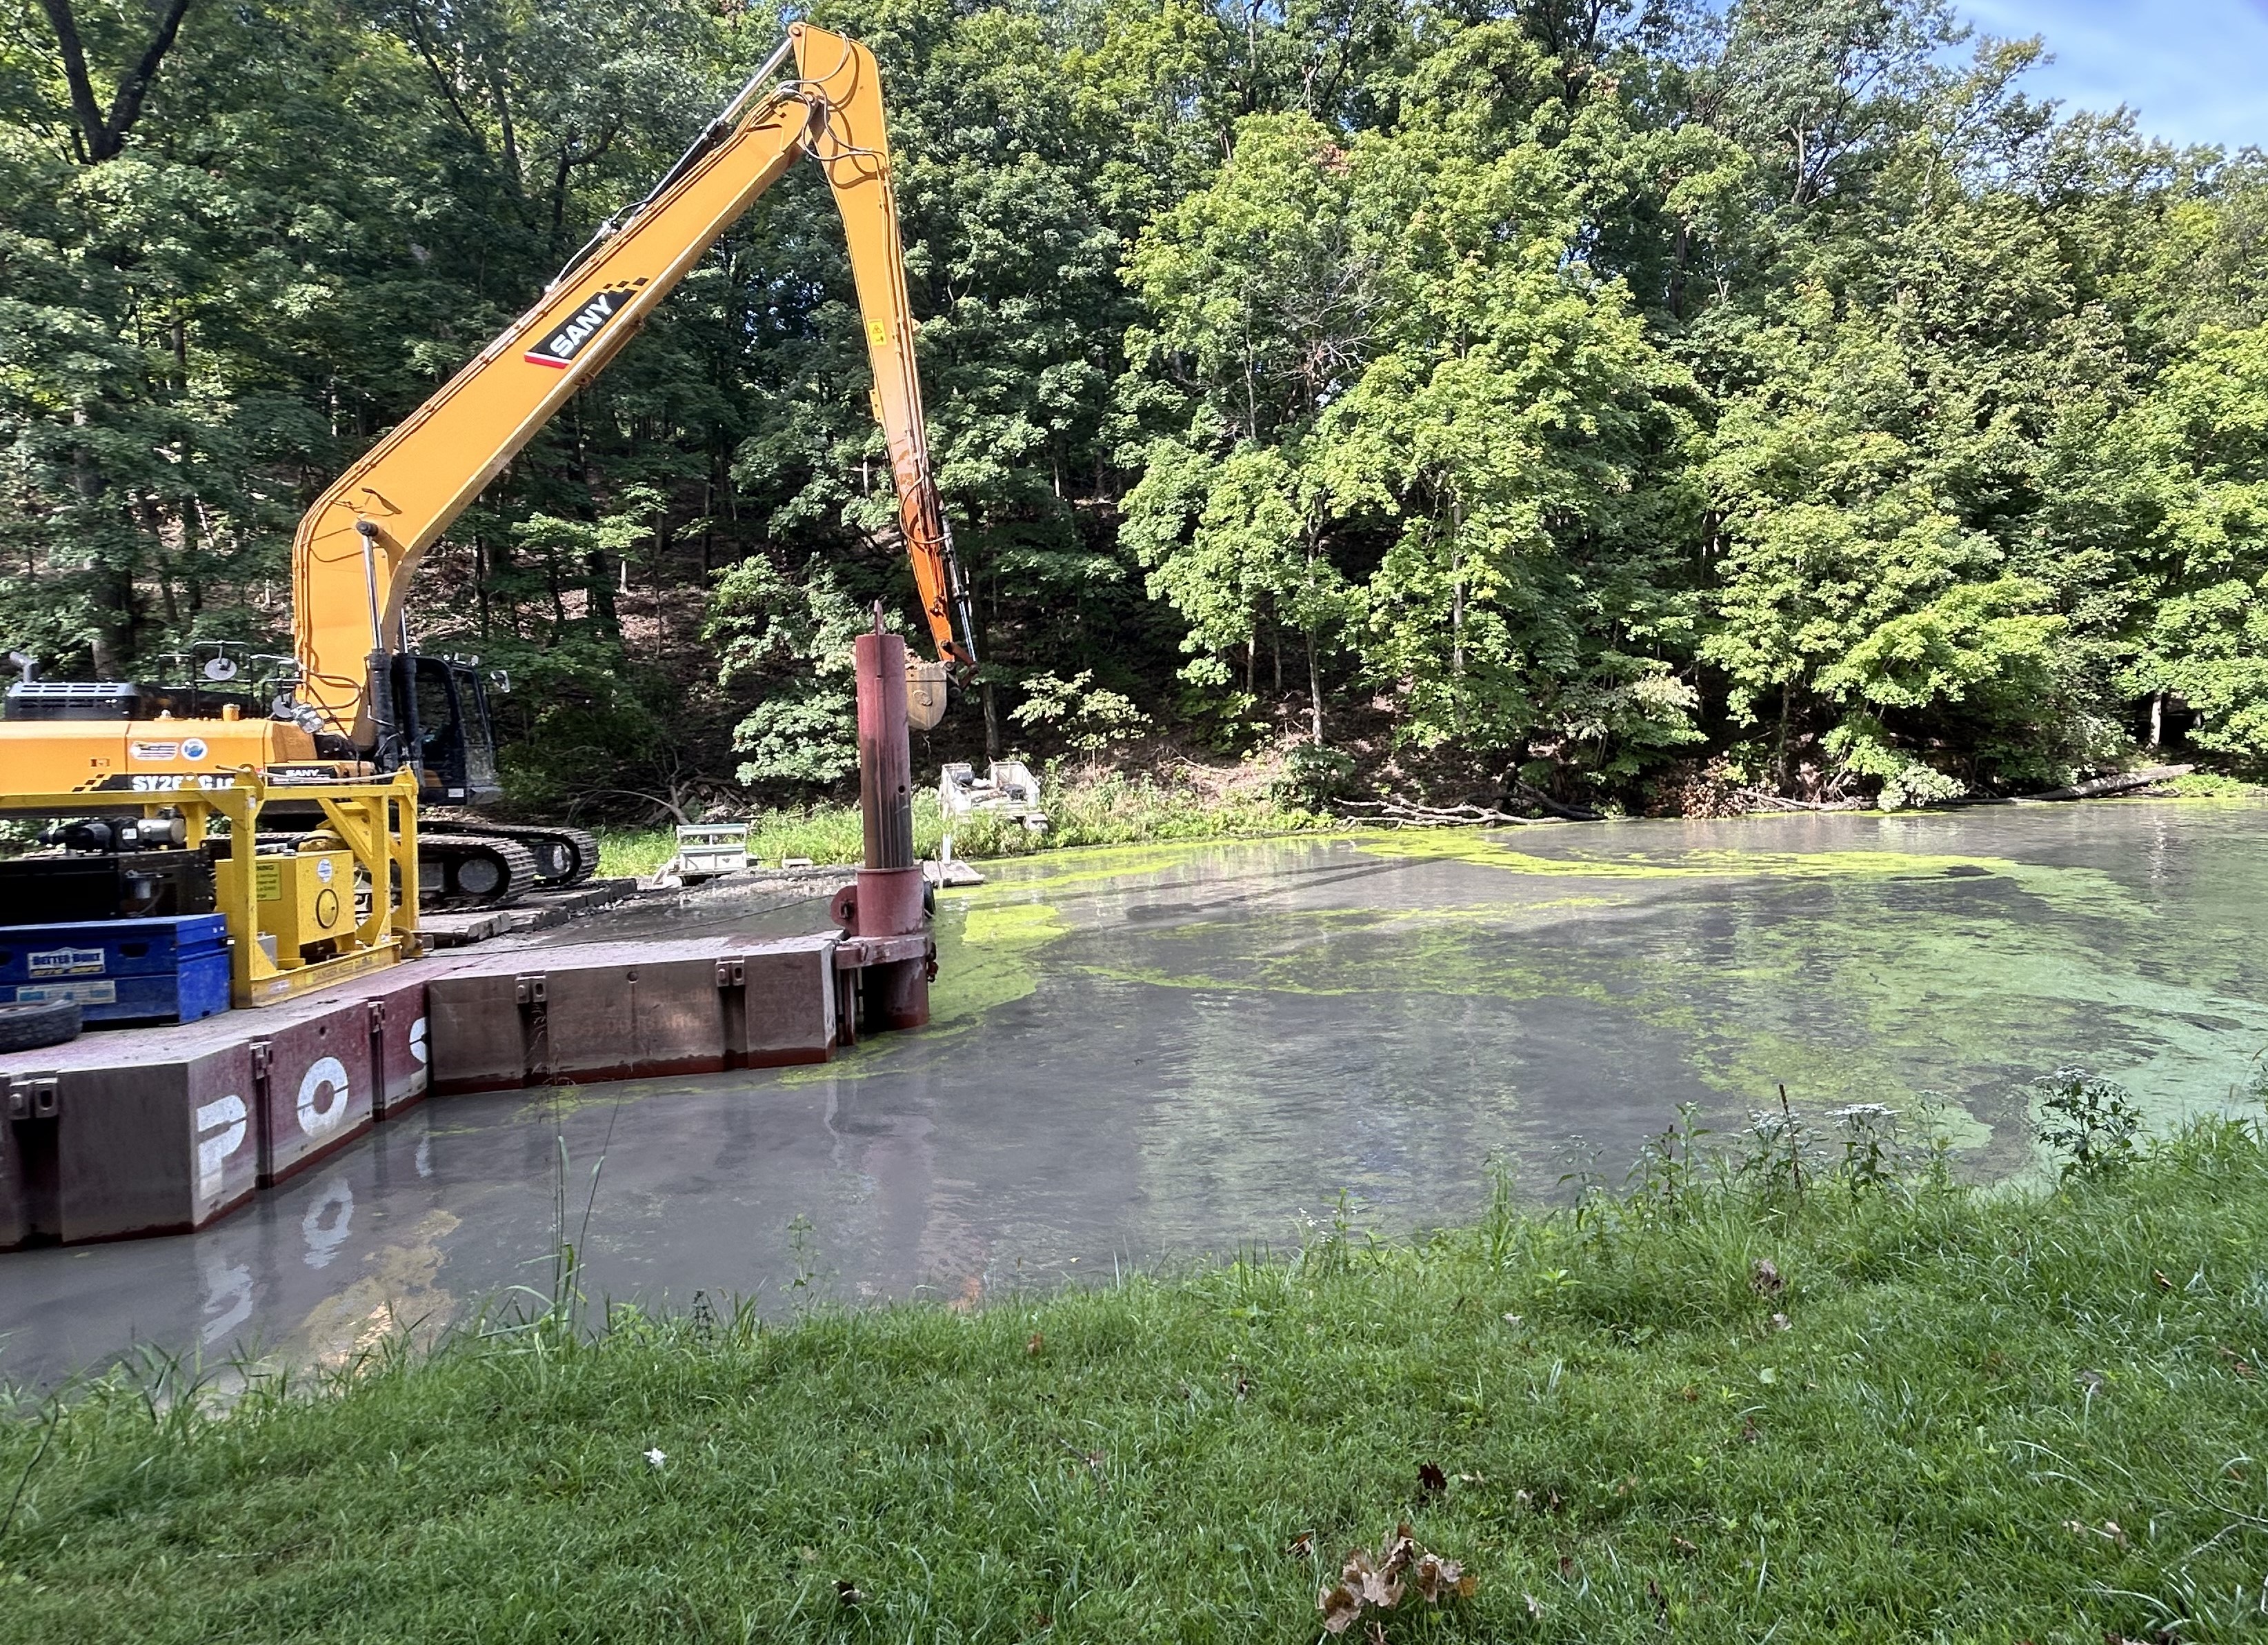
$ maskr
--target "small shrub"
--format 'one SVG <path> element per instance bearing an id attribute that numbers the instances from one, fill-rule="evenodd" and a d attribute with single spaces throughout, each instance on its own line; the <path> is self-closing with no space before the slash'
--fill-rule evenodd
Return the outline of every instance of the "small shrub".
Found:
<path id="1" fill-rule="evenodd" d="M 1843 1153 L 1835 1173 L 1853 1195 L 1892 1186 L 1903 1174 L 1904 1164 L 1898 1133 L 1897 1111 L 1876 1102 L 1846 1105 L 1833 1115 Z"/>
<path id="2" fill-rule="evenodd" d="M 2141 1117 L 2130 1092 L 2110 1082 L 2092 1077 L 2083 1069 L 2071 1067 L 2034 1082 L 2036 1112 L 2035 1136 L 2061 1158 L 2062 1177 L 2089 1179 L 2114 1175 L 2132 1163 Z"/>
<path id="3" fill-rule="evenodd" d="M 1270 785 L 1270 797 L 1278 806 L 1321 810 L 1329 801 L 1344 792 L 1353 775 L 1355 763 L 1349 753 L 1303 740 L 1285 749 L 1279 774 Z"/>

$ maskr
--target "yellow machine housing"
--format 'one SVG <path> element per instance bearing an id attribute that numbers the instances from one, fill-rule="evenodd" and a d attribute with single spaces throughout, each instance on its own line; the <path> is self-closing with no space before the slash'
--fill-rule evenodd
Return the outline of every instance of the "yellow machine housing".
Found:
<path id="1" fill-rule="evenodd" d="M 281 970 L 292 970 L 331 957 L 353 937 L 358 920 L 354 854 L 343 849 L 302 849 L 295 852 L 262 854 L 253 860 L 254 907 L 258 934 L 272 950 L 269 958 Z M 243 906 L 240 884 L 243 870 L 232 857 L 216 863 L 217 889 L 223 906 L 233 908 Z"/>
<path id="2" fill-rule="evenodd" d="M 6 787 L 11 791 L 43 792 L 113 790 L 133 794 L 167 794 L 188 788 L 231 786 L 242 768 L 298 767 L 342 775 L 361 775 L 369 768 L 360 764 L 318 760 L 313 737 L 296 723 L 265 718 L 234 717 L 185 719 L 9 721 L 0 744 L 6 755 Z"/>

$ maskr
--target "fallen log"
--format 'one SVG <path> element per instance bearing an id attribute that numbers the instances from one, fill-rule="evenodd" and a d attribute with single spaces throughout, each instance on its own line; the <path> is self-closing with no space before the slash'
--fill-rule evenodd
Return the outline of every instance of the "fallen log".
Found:
<path id="1" fill-rule="evenodd" d="M 1570 821 L 1603 821 L 1602 813 L 1587 808 L 1563 804 L 1524 781 L 1515 780 L 1512 787 L 1518 797 L 1551 815 Z"/>
<path id="2" fill-rule="evenodd" d="M 1376 800 L 1340 800 L 1336 807 L 1351 820 L 1368 821 L 1388 826 L 1430 827 L 1489 826 L 1527 826 L 1535 820 L 1469 804 L 1449 807 L 1429 806 L 1388 796 Z"/>
<path id="3" fill-rule="evenodd" d="M 2145 767 L 2139 771 L 2106 775 L 2066 787 L 2016 797 L 2019 803 L 2055 802 L 2106 797 L 2130 792 L 2191 774 L 2196 768 L 2191 764 Z"/>
<path id="4" fill-rule="evenodd" d="M 1867 803 L 1855 797 L 1821 801 L 1807 801 L 1758 789 L 1744 790 L 1735 797 L 1751 811 L 1814 813 L 1863 810 Z"/>

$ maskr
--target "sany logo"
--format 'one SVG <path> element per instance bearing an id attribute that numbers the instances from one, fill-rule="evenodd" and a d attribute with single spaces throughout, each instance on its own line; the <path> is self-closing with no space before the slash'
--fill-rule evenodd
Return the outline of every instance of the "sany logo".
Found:
<path id="1" fill-rule="evenodd" d="M 528 363 L 563 370 L 601 330 L 630 303 L 637 288 L 646 282 L 641 279 L 601 289 L 522 357 Z"/>

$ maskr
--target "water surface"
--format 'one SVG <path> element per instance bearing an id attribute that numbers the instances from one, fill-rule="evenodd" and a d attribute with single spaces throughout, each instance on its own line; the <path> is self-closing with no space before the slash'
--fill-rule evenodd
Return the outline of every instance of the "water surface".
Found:
<path id="1" fill-rule="evenodd" d="M 444 1322 L 512 1287 L 548 1288 L 563 1197 L 591 1296 L 686 1307 L 696 1291 L 781 1309 L 799 1296 L 982 1296 L 1098 1272 L 1292 1240 L 1347 1199 L 1366 1224 L 1395 1230 L 1469 1215 L 1495 1156 L 1539 1197 L 1586 1170 L 1616 1180 L 1684 1102 L 1727 1132 L 1778 1089 L 1813 1116 L 1861 1100 L 1934 1113 L 1970 1171 L 2001 1175 L 2031 1167 L 2024 1083 L 2058 1065 L 2080 1064 L 2131 1087 L 2156 1122 L 2236 1100 L 2267 1043 L 2268 806 L 2234 803 L 2122 802 L 1895 817 L 1835 815 L 1063 852 L 990 868 L 988 885 L 941 896 L 936 1021 L 927 1032 L 872 1041 L 826 1068 L 432 1100 L 208 1231 L 174 1238 L 0 1256 L 0 1377 L 44 1381 L 144 1340 L 176 1353 L 335 1359 L 403 1322 Z M 817 928 L 824 904 L 715 892 L 552 934 L 547 940 Z"/>

